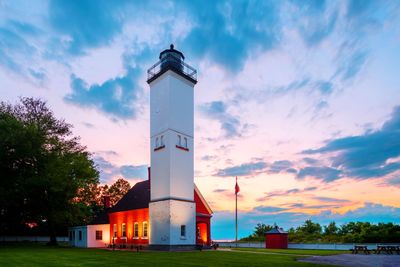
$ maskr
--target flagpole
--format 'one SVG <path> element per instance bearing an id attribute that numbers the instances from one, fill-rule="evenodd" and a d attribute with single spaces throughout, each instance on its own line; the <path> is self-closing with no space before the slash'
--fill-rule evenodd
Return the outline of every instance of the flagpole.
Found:
<path id="1" fill-rule="evenodd" d="M 238 246 L 237 241 L 238 243 L 238 229 L 237 212 L 237 195 L 238 193 L 236 189 L 235 190 L 235 239 L 236 247 Z M 237 184 L 237 176 L 236 178 L 236 186 Z"/>

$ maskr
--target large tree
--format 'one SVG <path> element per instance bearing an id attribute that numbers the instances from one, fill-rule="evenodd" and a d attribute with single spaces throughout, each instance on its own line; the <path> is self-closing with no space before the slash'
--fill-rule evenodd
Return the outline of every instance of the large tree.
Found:
<path id="1" fill-rule="evenodd" d="M 87 220 L 90 211 L 88 205 L 81 201 L 77 201 L 78 196 L 97 186 L 99 174 L 86 148 L 79 143 L 79 138 L 72 135 L 71 126 L 64 121 L 56 118 L 53 113 L 42 100 L 30 98 L 22 98 L 18 104 L 14 105 L 0 102 L 0 214 L 2 222 L 1 231 L 7 233 L 10 229 L 30 223 L 37 224 L 43 224 L 47 226 L 51 244 L 56 244 L 56 231 L 57 227 L 81 222 Z"/>

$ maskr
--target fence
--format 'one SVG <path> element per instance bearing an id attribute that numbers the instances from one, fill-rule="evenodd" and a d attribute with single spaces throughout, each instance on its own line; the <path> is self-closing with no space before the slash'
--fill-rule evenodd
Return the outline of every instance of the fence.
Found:
<path id="1" fill-rule="evenodd" d="M 33 242 L 49 242 L 50 238 L 49 236 L 0 236 L 0 242 L 22 242 L 26 241 Z M 56 237 L 56 238 L 58 242 L 67 242 L 69 241 L 68 237 L 60 236 Z"/>
<path id="2" fill-rule="evenodd" d="M 368 246 L 368 249 L 376 249 L 378 245 L 400 245 L 400 244 L 395 244 L 373 243 L 361 243 L 363 244 L 355 243 L 342 243 L 338 244 L 332 243 L 289 243 L 288 246 L 289 249 L 306 249 L 313 250 L 311 249 L 326 250 L 348 250 L 353 249 L 355 245 L 364 245 Z M 237 247 L 242 248 L 265 248 L 265 242 L 238 242 Z M 236 247 L 235 242 L 215 242 L 224 247 Z"/>

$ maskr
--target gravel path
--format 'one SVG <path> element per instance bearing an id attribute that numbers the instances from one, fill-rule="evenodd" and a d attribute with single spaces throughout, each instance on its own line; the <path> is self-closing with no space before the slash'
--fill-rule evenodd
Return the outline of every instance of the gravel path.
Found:
<path id="1" fill-rule="evenodd" d="M 363 255 L 343 254 L 340 255 L 324 256 L 315 256 L 307 258 L 298 259 L 298 261 L 322 264 L 327 264 L 343 266 L 354 267 L 400 267 L 400 255 Z"/>

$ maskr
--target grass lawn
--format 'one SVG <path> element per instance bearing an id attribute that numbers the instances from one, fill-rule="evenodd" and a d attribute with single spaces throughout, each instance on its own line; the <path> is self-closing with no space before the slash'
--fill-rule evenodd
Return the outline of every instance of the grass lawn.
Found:
<path id="1" fill-rule="evenodd" d="M 4 266 L 8 267 L 15 266 L 38 266 L 42 267 L 49 266 L 173 266 L 175 267 L 182 266 L 272 266 L 276 267 L 283 266 L 324 266 L 307 263 L 297 262 L 296 259 L 300 256 L 292 255 L 273 255 L 252 253 L 220 251 L 168 252 L 146 252 L 118 251 L 111 251 L 99 249 L 85 249 L 62 247 L 48 247 L 40 245 L 14 245 L 12 246 L 0 246 L 0 266 Z"/>
<path id="2" fill-rule="evenodd" d="M 231 248 L 234 250 L 246 251 L 263 252 L 280 253 L 284 254 L 303 255 L 317 255 L 324 256 L 328 255 L 349 254 L 350 252 L 351 251 L 331 250 L 312 250 L 292 249 L 275 249 L 255 248 Z"/>

